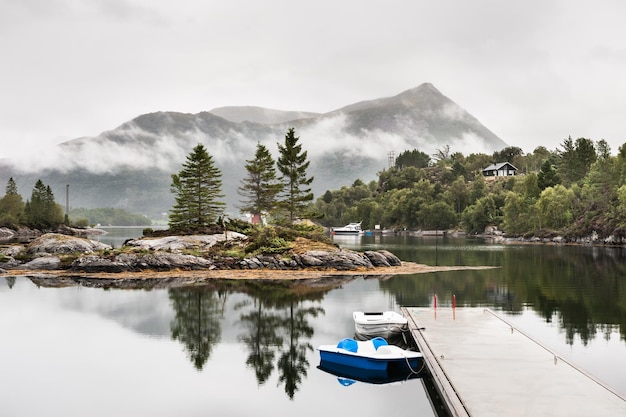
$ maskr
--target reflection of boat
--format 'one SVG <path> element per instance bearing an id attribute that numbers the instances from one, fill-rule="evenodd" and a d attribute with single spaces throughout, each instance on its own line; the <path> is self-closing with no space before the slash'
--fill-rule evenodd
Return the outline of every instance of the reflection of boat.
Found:
<path id="1" fill-rule="evenodd" d="M 350 223 L 347 225 L 342 227 L 332 228 L 330 230 L 332 235 L 358 235 L 363 233 L 363 230 L 361 228 L 361 222 L 357 222 L 359 223 Z"/>
<path id="2" fill-rule="evenodd" d="M 394 311 L 374 312 L 367 312 L 355 311 L 353 314 L 356 332 L 362 336 L 379 336 L 384 338 L 388 338 L 394 335 L 398 335 L 408 331 L 408 321 L 400 314 Z"/>
<path id="3" fill-rule="evenodd" d="M 387 384 L 397 382 L 403 382 L 412 379 L 420 378 L 422 374 L 411 371 L 403 371 L 378 372 L 365 369 L 351 367 L 325 361 L 321 361 L 318 369 L 336 376 L 339 383 L 345 386 L 351 385 L 358 381 L 373 384 Z"/>
<path id="4" fill-rule="evenodd" d="M 391 374 L 403 373 L 406 375 L 411 372 L 418 373 L 423 360 L 422 353 L 403 349 L 394 345 L 389 345 L 384 338 L 377 337 L 367 341 L 359 341 L 349 338 L 344 338 L 336 345 L 323 345 L 318 347 L 322 364 L 326 366 L 338 365 L 344 367 L 353 368 L 369 374 L 376 374 L 380 377 L 385 377 Z"/>

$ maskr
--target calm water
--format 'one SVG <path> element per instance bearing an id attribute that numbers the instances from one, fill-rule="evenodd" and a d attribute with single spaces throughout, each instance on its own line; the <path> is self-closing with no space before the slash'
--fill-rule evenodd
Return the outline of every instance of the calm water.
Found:
<path id="1" fill-rule="evenodd" d="M 0 416 L 225 416 L 272 415 L 276 416 L 343 415 L 378 416 L 391 412 L 397 416 L 435 416 L 420 378 L 393 385 L 372 385 L 360 382 L 343 387 L 334 376 L 317 369 L 320 357 L 314 348 L 353 335 L 352 310 L 397 309 L 401 306 L 430 306 L 435 293 L 441 305 L 449 304 L 454 293 L 458 306 L 490 306 L 543 343 L 626 395 L 626 339 L 626 256 L 622 248 L 602 248 L 541 246 L 505 246 L 464 239 L 450 240 L 395 237 L 367 237 L 352 239 L 345 237 L 339 242 L 343 247 L 362 249 L 387 248 L 405 260 L 434 265 L 492 265 L 501 267 L 493 270 L 437 273 L 349 280 L 338 287 L 295 292 L 281 286 L 244 285 L 240 283 L 165 290 L 107 290 L 83 287 L 51 288 L 39 287 L 26 278 L 0 277 Z"/>

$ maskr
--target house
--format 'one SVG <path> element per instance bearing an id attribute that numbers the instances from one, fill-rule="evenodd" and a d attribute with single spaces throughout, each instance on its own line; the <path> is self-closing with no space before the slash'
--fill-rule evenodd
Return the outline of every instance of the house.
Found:
<path id="1" fill-rule="evenodd" d="M 483 176 L 511 176 L 517 174 L 517 168 L 508 162 L 501 163 L 496 163 L 491 165 L 487 167 L 482 170 Z"/>

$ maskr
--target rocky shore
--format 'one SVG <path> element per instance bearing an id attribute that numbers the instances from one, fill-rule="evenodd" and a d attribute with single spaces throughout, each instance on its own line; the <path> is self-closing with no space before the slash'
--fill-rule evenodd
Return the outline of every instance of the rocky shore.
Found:
<path id="1" fill-rule="evenodd" d="M 146 237 L 127 241 L 122 248 L 115 250 L 106 244 L 86 238 L 54 233 L 43 234 L 27 244 L 13 244 L 0 246 L 0 272 L 12 275 L 24 275 L 41 280 L 54 278 L 58 280 L 136 280 L 144 281 L 148 278 L 157 278 L 166 282 L 181 280 L 188 282 L 199 282 L 208 279 L 249 279 L 278 280 L 310 279 L 323 276 L 344 276 L 367 275 L 383 276 L 449 270 L 468 269 L 464 267 L 432 267 L 404 262 L 387 250 L 357 252 L 343 249 L 330 245 L 313 245 L 298 241 L 290 253 L 282 255 L 258 255 L 244 258 L 228 256 L 224 252 L 213 250 L 217 244 L 239 245 L 246 241 L 246 236 L 235 232 L 228 232 L 212 235 L 170 236 L 153 238 Z"/>

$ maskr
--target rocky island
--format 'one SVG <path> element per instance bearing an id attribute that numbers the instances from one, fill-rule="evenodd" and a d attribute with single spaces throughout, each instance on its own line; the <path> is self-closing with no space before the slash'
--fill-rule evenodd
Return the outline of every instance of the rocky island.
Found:
<path id="1" fill-rule="evenodd" d="M 88 280 L 99 280 L 104 284 L 113 282 L 155 279 L 188 284 L 218 279 L 295 280 L 318 280 L 325 277 L 374 276 L 387 276 L 448 270 L 469 269 L 470 267 L 435 267 L 404 262 L 387 250 L 357 252 L 344 249 L 330 243 L 296 237 L 289 250 L 279 254 L 258 254 L 250 256 L 235 256 L 236 248 L 247 245 L 248 237 L 242 233 L 227 231 L 222 233 L 189 235 L 145 237 L 127 240 L 119 250 L 90 238 L 54 233 L 46 233 L 25 244 L 13 244 L 0 247 L 0 272 L 10 275 L 25 275 L 39 281 Z"/>

